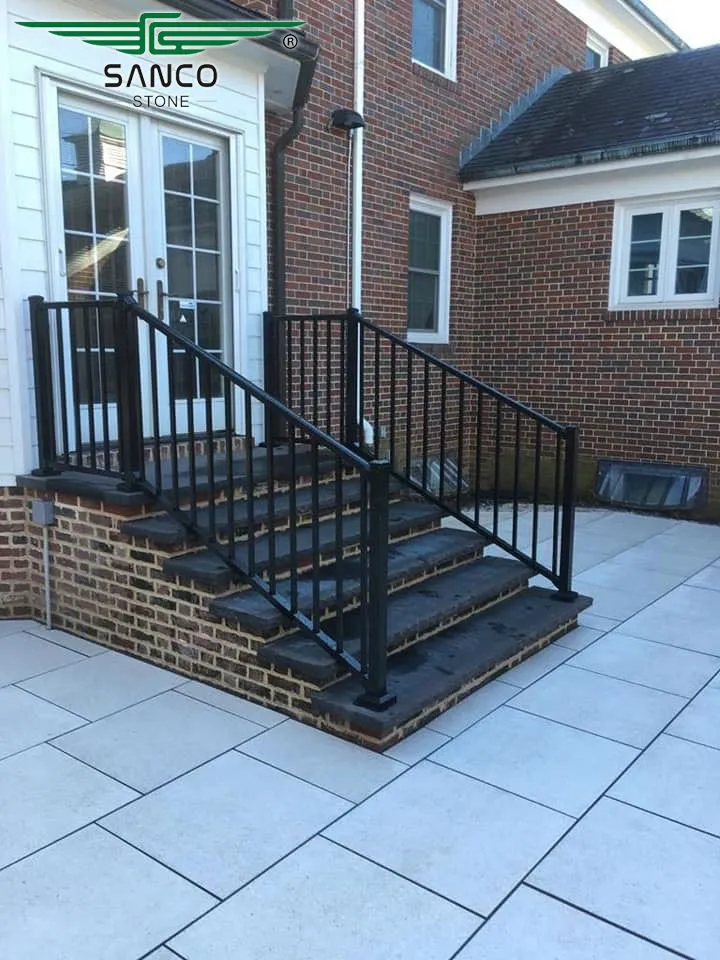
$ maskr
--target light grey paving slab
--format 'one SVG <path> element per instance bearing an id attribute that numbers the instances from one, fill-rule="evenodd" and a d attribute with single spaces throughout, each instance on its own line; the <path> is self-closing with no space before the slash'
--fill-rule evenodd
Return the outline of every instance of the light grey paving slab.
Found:
<path id="1" fill-rule="evenodd" d="M 480 930 L 457 956 L 457 960 L 591 960 L 672 960 L 676 955 L 662 949 L 528 887 L 521 886 Z"/>
<path id="2" fill-rule="evenodd" d="M 86 656 L 96 656 L 108 651 L 107 647 L 81 638 L 59 629 L 47 629 L 43 624 L 34 624 L 26 629 L 30 633 Z"/>
<path id="3" fill-rule="evenodd" d="M 3 921 L 0 925 L 0 956 L 20 960 L 125 960 L 139 958 L 213 906 L 216 900 L 96 826 L 89 827 L 0 872 L 0 901 L 3 905 Z"/>
<path id="4" fill-rule="evenodd" d="M 501 706 L 497 711 L 480 721 L 433 755 L 432 761 L 547 805 L 572 816 L 580 816 L 638 755 L 638 751 L 630 747 L 529 714 Z"/>
<path id="5" fill-rule="evenodd" d="M 692 552 L 686 552 L 680 549 L 682 544 L 669 545 L 666 540 L 664 546 L 659 546 L 655 543 L 660 539 L 656 537 L 624 551 L 616 555 L 613 559 L 613 564 L 619 569 L 623 569 L 633 578 L 638 570 L 647 571 L 653 571 L 665 574 L 674 574 L 683 578 L 691 576 L 699 571 L 708 562 L 704 557 Z"/>
<path id="6" fill-rule="evenodd" d="M 633 588 L 628 581 L 627 589 L 611 586 L 599 585 L 586 579 L 586 573 L 573 580 L 573 588 L 582 594 L 593 597 L 593 611 L 596 615 L 622 621 L 632 616 L 657 599 L 665 591 L 645 589 L 645 593 Z"/>
<path id="7" fill-rule="evenodd" d="M 54 703 L 90 720 L 95 720 L 179 685 L 184 679 L 168 671 L 115 652 L 109 652 L 96 657 L 89 658 L 48 674 L 20 684 L 22 688 L 35 693 Z"/>
<path id="8" fill-rule="evenodd" d="M 413 765 L 423 759 L 443 745 L 449 742 L 449 737 L 427 728 L 423 728 L 405 739 L 395 746 L 386 751 L 384 755 L 409 765 Z"/>
<path id="9" fill-rule="evenodd" d="M 239 748 L 243 753 L 256 758 L 354 802 L 359 802 L 405 770 L 405 765 L 384 755 L 373 752 L 293 720 L 267 731 Z"/>
<path id="10" fill-rule="evenodd" d="M 525 688 L 554 669 L 573 655 L 573 651 L 564 646 L 557 646 L 553 644 L 536 653 L 520 664 L 502 675 L 502 682 L 521 688 Z"/>
<path id="11" fill-rule="evenodd" d="M 573 823 L 571 818 L 428 761 L 422 762 L 326 830 L 327 836 L 418 883 L 470 909 L 487 916 Z"/>
<path id="12" fill-rule="evenodd" d="M 579 625 L 593 628 L 605 633 L 614 629 L 623 621 L 607 617 L 601 617 L 592 612 L 583 612 L 578 617 L 578 621 Z"/>
<path id="13" fill-rule="evenodd" d="M 712 684 L 699 693 L 670 726 L 667 732 L 675 736 L 716 748 L 720 750 L 720 688 Z"/>
<path id="14" fill-rule="evenodd" d="M 25 632 L 0 636 L 0 686 L 8 685 L 34 677 L 85 658 L 79 654 Z"/>
<path id="15" fill-rule="evenodd" d="M 609 791 L 611 796 L 663 816 L 720 836 L 720 750 L 669 736 L 660 736 Z"/>
<path id="16" fill-rule="evenodd" d="M 720 591 L 720 566 L 712 565 L 704 569 L 686 582 L 688 586 L 700 587 Z"/>
<path id="17" fill-rule="evenodd" d="M 37 625 L 34 621 L 26 619 L 0 619 L 0 638 L 4 636 L 28 629 Z"/>
<path id="18" fill-rule="evenodd" d="M 624 632 L 630 635 L 717 656 L 720 656 L 720 592 L 687 586 L 680 586 L 626 622 L 623 627 Z"/>
<path id="19" fill-rule="evenodd" d="M 602 799 L 532 873 L 529 882 L 592 913 L 666 947 L 700 960 L 716 960 L 720 931 L 718 892 L 720 888 L 720 840 L 657 816 L 609 799 Z"/>
<path id="20" fill-rule="evenodd" d="M 588 626 L 577 626 L 575 629 L 564 635 L 554 642 L 556 646 L 562 646 L 577 651 L 584 649 L 602 636 L 603 636 L 605 631 L 592 628 Z"/>
<path id="21" fill-rule="evenodd" d="M 494 680 L 479 689 L 453 707 L 438 716 L 427 725 L 427 729 L 431 729 L 448 736 L 455 736 L 517 694 L 517 688 L 498 680 Z"/>
<path id="22" fill-rule="evenodd" d="M 251 702 L 240 696 L 220 690 L 206 684 L 196 681 L 190 681 L 182 684 L 177 688 L 177 692 L 204 702 L 250 721 L 266 728 L 274 726 L 285 721 L 286 717 L 277 711 Z"/>
<path id="23" fill-rule="evenodd" d="M 146 792 L 253 737 L 262 732 L 264 728 L 200 702 L 171 691 L 100 720 L 54 741 L 63 750 L 142 792 Z"/>
<path id="24" fill-rule="evenodd" d="M 169 942 L 186 960 L 308 960 L 364 960 L 380 955 L 385 960 L 448 960 L 477 927 L 481 919 L 328 841 L 317 837 Z"/>
<path id="25" fill-rule="evenodd" d="M 587 649 L 580 652 L 573 658 L 572 665 L 613 677 L 626 680 L 685 697 L 692 697 L 720 668 L 720 659 L 692 651 L 630 636 L 620 629 L 607 634 Z"/>
<path id="26" fill-rule="evenodd" d="M 684 578 L 683 574 L 677 574 L 664 571 L 652 570 L 640 565 L 633 568 L 632 577 L 628 578 L 628 569 L 626 564 L 622 562 L 623 553 L 618 557 L 604 561 L 585 571 L 580 578 L 584 582 L 623 591 L 628 590 L 641 596 L 653 595 L 660 596 L 677 586 Z"/>
<path id="27" fill-rule="evenodd" d="M 0 761 L 0 868 L 27 855 L 106 814 L 137 797 L 135 792 L 45 744 Z"/>
<path id="28" fill-rule="evenodd" d="M 593 673 L 566 665 L 562 665 L 513 699 L 513 707 L 637 747 L 643 747 L 659 733 L 687 703 L 686 699 L 635 684 Z"/>
<path id="29" fill-rule="evenodd" d="M 178 955 L 164 947 L 162 947 L 148 956 L 145 960 L 178 960 Z"/>
<path id="30" fill-rule="evenodd" d="M 20 751 L 83 725 L 85 721 L 81 718 L 14 687 L 0 688 L 0 758 Z"/>
<path id="31" fill-rule="evenodd" d="M 103 825 L 185 876 L 221 897 L 226 897 L 349 809 L 349 803 L 329 793 L 236 752 L 232 752 L 216 759 L 106 818 Z"/>

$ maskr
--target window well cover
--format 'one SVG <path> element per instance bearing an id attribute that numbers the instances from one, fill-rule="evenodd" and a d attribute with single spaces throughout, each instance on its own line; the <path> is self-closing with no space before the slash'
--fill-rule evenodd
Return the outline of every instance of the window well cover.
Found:
<path id="1" fill-rule="evenodd" d="M 598 467 L 595 493 L 598 499 L 615 505 L 652 510 L 694 510 L 706 504 L 708 472 L 706 468 L 662 463 L 649 463 L 601 459 L 598 463 Z"/>

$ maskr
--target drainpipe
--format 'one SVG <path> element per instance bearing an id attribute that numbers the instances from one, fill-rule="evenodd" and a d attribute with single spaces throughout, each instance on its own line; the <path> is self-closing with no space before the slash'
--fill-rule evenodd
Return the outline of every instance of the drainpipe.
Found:
<path id="1" fill-rule="evenodd" d="M 363 181 L 364 128 L 360 127 L 353 131 L 352 212 L 352 273 L 351 306 L 360 311 L 362 307 L 362 273 Z M 354 15 L 354 109 L 360 116 L 364 116 L 365 59 L 365 0 L 355 0 Z"/>

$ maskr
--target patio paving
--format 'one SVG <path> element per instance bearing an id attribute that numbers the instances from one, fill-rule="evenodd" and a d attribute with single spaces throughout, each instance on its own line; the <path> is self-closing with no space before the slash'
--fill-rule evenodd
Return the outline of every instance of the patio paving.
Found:
<path id="1" fill-rule="evenodd" d="M 600 510 L 578 511 L 576 584 L 598 600 L 576 631 L 471 696 L 382 756 L 298 724 L 284 715 L 30 621 L 0 621 L 0 957 L 25 960 L 360 960 L 376 955 L 395 960 L 717 960 L 720 940 L 720 814 L 720 527 Z"/>

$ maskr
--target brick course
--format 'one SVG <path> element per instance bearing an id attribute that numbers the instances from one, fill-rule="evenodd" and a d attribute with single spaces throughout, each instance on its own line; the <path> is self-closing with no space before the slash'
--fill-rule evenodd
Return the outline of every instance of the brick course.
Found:
<path id="1" fill-rule="evenodd" d="M 31 610 L 25 504 L 25 499 L 22 490 L 13 487 L 0 488 L 0 618 L 23 618 L 29 616 Z"/>

